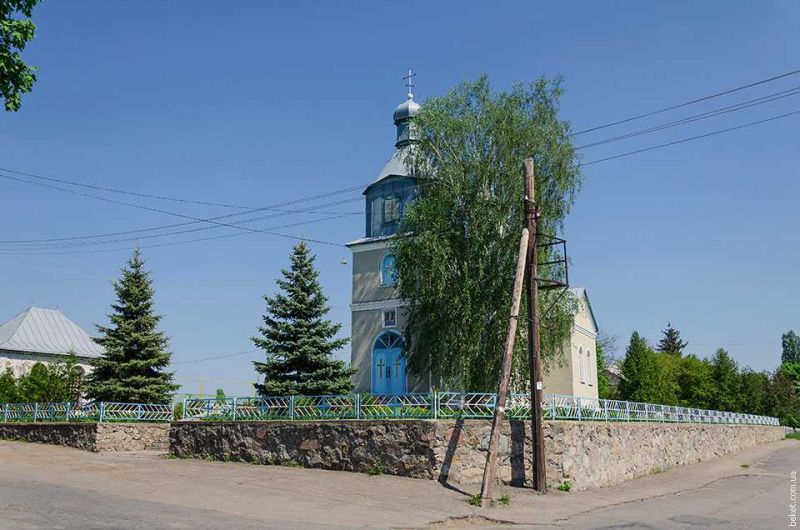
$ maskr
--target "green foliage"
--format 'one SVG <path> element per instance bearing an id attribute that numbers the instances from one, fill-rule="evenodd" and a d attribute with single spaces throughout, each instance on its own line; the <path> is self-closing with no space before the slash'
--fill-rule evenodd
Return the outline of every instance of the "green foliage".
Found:
<path id="1" fill-rule="evenodd" d="M 498 503 L 502 506 L 509 506 L 512 504 L 512 500 L 510 496 L 507 494 L 502 494 L 498 499 Z"/>
<path id="2" fill-rule="evenodd" d="M 797 432 L 793 432 L 786 435 L 786 439 L 800 440 L 800 431 L 795 431 Z"/>
<path id="3" fill-rule="evenodd" d="M 556 487 L 557 490 L 567 492 L 571 491 L 571 489 L 572 485 L 570 481 L 566 480 L 564 481 L 563 481 L 558 485 Z"/>
<path id="4" fill-rule="evenodd" d="M 11 403 L 20 402 L 18 385 L 17 380 L 13 372 L 10 368 L 7 368 L 0 376 L 0 403 Z"/>
<path id="5" fill-rule="evenodd" d="M 171 394 L 179 387 L 173 381 L 173 373 L 163 371 L 169 366 L 171 355 L 166 349 L 169 339 L 157 327 L 162 317 L 154 313 L 153 302 L 154 291 L 149 274 L 144 269 L 144 262 L 137 248 L 122 272 L 122 278 L 114 283 L 117 300 L 112 306 L 113 313 L 109 315 L 111 326 L 97 326 L 102 337 L 96 341 L 107 350 L 103 356 L 93 361 L 94 370 L 88 378 L 87 393 L 89 397 L 101 401 L 144 403 L 169 403 Z"/>
<path id="6" fill-rule="evenodd" d="M 679 406 L 708 409 L 712 409 L 716 391 L 711 364 L 708 360 L 701 359 L 694 355 L 688 355 L 680 359 L 677 377 L 677 385 L 679 389 L 678 400 Z"/>
<path id="7" fill-rule="evenodd" d="M 318 273 L 314 266 L 315 257 L 311 255 L 304 241 L 295 246 L 291 255 L 291 266 L 289 270 L 282 270 L 283 278 L 275 281 L 282 291 L 273 297 L 265 296 L 267 308 L 263 317 L 264 325 L 258 328 L 261 336 L 252 338 L 255 345 L 266 352 L 266 362 L 254 362 L 255 370 L 265 376 L 263 384 L 254 385 L 261 396 L 294 395 L 343 394 L 351 390 L 351 371 L 343 361 L 332 359 L 332 354 L 348 342 L 348 338 L 334 339 L 342 326 L 324 318 L 328 311 L 327 300 L 318 281 Z"/>
<path id="8" fill-rule="evenodd" d="M 442 387 L 494 392 L 497 384 L 510 307 L 515 266 L 523 220 L 523 189 L 522 166 L 524 159 L 533 155 L 536 166 L 536 198 L 542 209 L 539 231 L 550 235 L 559 231 L 581 185 L 581 175 L 571 140 L 569 124 L 559 119 L 560 82 L 542 79 L 532 84 L 515 86 L 509 91 L 493 92 L 485 75 L 475 81 L 462 83 L 442 97 L 429 99 L 414 118 L 422 140 L 409 151 L 406 161 L 421 181 L 421 194 L 408 208 L 398 233 L 414 236 L 394 238 L 399 296 L 409 302 L 405 338 L 410 370 L 417 375 L 429 373 Z M 559 359 L 570 332 L 577 304 L 573 296 L 566 296 L 542 320 L 542 353 L 551 365 Z M 521 319 L 514 357 L 512 386 L 522 389 L 526 367 L 527 327 Z M 545 290 L 540 298 L 540 312 L 554 302 L 558 293 Z M 539 262 L 551 257 L 543 248 Z M 542 269 L 542 275 L 556 272 Z"/>
<path id="9" fill-rule="evenodd" d="M 173 407 L 173 415 L 176 420 L 180 420 L 183 419 L 184 410 L 183 403 L 181 402 L 177 402 Z"/>
<path id="10" fill-rule="evenodd" d="M 77 365 L 77 358 L 71 353 L 65 360 L 60 360 L 45 364 L 40 362 L 35 363 L 28 372 L 17 379 L 9 368 L 0 377 L 0 402 L 35 402 L 42 403 L 76 401 L 80 398 L 79 390 L 83 372 Z"/>
<path id="11" fill-rule="evenodd" d="M 469 505 L 478 507 L 482 506 L 482 499 L 480 495 L 481 494 L 473 494 L 475 495 L 471 495 L 468 499 L 468 503 Z"/>
<path id="12" fill-rule="evenodd" d="M 766 400 L 767 407 L 771 415 L 779 418 L 782 424 L 792 427 L 800 428 L 800 398 L 798 395 L 797 383 L 783 372 L 780 368 L 772 375 Z"/>
<path id="13" fill-rule="evenodd" d="M 215 399 L 219 400 L 223 400 L 226 399 L 226 396 L 223 388 L 217 388 L 216 391 L 215 395 Z"/>
<path id="14" fill-rule="evenodd" d="M 658 384 L 657 380 L 659 376 L 655 352 L 649 346 L 644 338 L 635 330 L 632 335 L 621 366 L 622 380 L 619 386 L 620 397 L 624 400 L 646 402 L 651 400 L 653 396 L 653 388 Z"/>
<path id="15" fill-rule="evenodd" d="M 715 386 L 715 393 L 712 402 L 712 408 L 717 410 L 734 412 L 738 411 L 741 382 L 738 365 L 730 356 L 725 349 L 719 348 L 715 353 L 712 359 L 712 376 Z"/>
<path id="16" fill-rule="evenodd" d="M 670 322 L 668 322 L 667 328 L 662 331 L 663 336 L 660 341 L 657 348 L 661 353 L 668 353 L 679 356 L 682 354 L 688 343 L 682 340 L 681 341 L 680 332 L 676 329 L 672 327 Z"/>
<path id="17" fill-rule="evenodd" d="M 379 456 L 372 465 L 368 467 L 367 472 L 368 475 L 375 476 L 381 475 L 385 473 L 385 469 L 386 467 L 383 458 Z"/>
<path id="18" fill-rule="evenodd" d="M 787 363 L 800 364 L 800 337 L 791 330 L 782 335 L 782 355 L 781 359 L 782 363 Z"/>
<path id="19" fill-rule="evenodd" d="M 0 0 L 0 98 L 5 101 L 5 111 L 16 111 L 20 109 L 21 103 L 21 94 L 30 92 L 36 79 L 36 67 L 29 66 L 22 60 L 21 53 L 34 37 L 36 26 L 30 19 L 33 9 L 40 0 Z"/>

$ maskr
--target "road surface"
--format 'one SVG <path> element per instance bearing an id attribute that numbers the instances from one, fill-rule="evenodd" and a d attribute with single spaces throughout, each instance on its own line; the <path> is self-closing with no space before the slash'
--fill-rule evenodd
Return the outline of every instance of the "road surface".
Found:
<path id="1" fill-rule="evenodd" d="M 152 453 L 96 454 L 65 448 L 0 440 L 0 529 L 131 529 L 136 528 L 205 529 L 306 528 L 460 528 L 681 529 L 717 528 L 736 529 L 786 528 L 789 522 L 790 472 L 800 470 L 800 441 L 784 440 L 710 462 L 682 467 L 601 490 L 568 493 L 553 491 L 542 497 L 529 490 L 507 488 L 513 504 L 508 507 L 474 508 L 467 503 L 468 495 L 476 491 L 461 491 L 430 481 L 296 468 L 188 460 L 171 460 Z"/>

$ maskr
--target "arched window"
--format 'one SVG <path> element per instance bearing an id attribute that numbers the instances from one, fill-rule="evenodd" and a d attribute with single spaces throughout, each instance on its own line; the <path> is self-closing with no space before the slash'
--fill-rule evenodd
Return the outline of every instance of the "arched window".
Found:
<path id="1" fill-rule="evenodd" d="M 382 286 L 390 286 L 395 285 L 397 280 L 396 265 L 396 260 L 395 256 L 391 254 L 387 254 L 381 259 L 380 282 Z"/>
<path id="2" fill-rule="evenodd" d="M 584 355 L 582 347 L 579 347 L 578 357 L 579 367 L 579 376 L 581 384 L 586 382 L 586 377 L 585 362 Z"/>
<path id="3" fill-rule="evenodd" d="M 591 350 L 587 348 L 586 354 L 587 376 L 587 383 L 592 387 L 594 379 L 593 377 L 593 373 L 596 372 L 596 366 L 593 366 L 591 354 Z"/>

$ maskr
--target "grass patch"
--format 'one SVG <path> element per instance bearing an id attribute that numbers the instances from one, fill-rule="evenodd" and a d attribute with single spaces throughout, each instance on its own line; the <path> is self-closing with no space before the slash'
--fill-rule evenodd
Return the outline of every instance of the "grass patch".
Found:
<path id="1" fill-rule="evenodd" d="M 512 502 L 511 497 L 507 494 L 502 494 L 498 499 L 498 503 L 502 506 L 510 506 Z"/>
<path id="2" fill-rule="evenodd" d="M 786 435 L 786 439 L 789 439 L 800 440 L 800 431 L 796 431 Z"/>
<path id="3" fill-rule="evenodd" d="M 163 458 L 169 460 L 182 459 L 186 459 L 187 457 L 180 455 L 172 453 L 168 453 L 163 455 Z"/>
<path id="4" fill-rule="evenodd" d="M 293 460 L 285 460 L 280 464 L 285 467 L 298 468 L 303 466 L 299 463 Z"/>
<path id="5" fill-rule="evenodd" d="M 567 492 L 571 491 L 572 485 L 570 481 L 566 480 L 564 481 L 563 481 L 558 485 L 556 487 L 557 490 Z"/>
<path id="6" fill-rule="evenodd" d="M 482 499 L 480 495 L 481 494 L 474 494 L 468 498 L 468 503 L 472 506 L 480 507 L 482 504 Z"/>
<path id="7" fill-rule="evenodd" d="M 750 465 L 748 464 L 741 464 L 740 467 L 746 469 L 750 467 Z"/>

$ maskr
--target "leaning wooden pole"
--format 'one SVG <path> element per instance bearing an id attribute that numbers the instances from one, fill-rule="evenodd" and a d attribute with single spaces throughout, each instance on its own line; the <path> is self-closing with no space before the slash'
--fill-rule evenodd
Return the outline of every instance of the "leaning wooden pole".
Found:
<path id="1" fill-rule="evenodd" d="M 496 401 L 489 443 L 487 458 L 481 488 L 481 498 L 491 503 L 492 499 L 492 490 L 497 464 L 500 432 L 507 399 L 512 363 L 512 357 L 516 335 L 521 302 L 521 296 L 524 282 L 526 259 L 529 241 L 528 228 L 523 228 L 520 242 L 513 290 L 511 311 L 509 318 L 508 330 L 502 362 L 501 374 Z"/>
<path id="2" fill-rule="evenodd" d="M 539 208 L 535 201 L 535 181 L 534 162 L 532 158 L 527 158 L 524 163 L 525 197 L 525 225 L 529 232 L 530 239 L 527 250 L 526 267 L 527 271 L 526 280 L 528 291 L 528 343 L 530 378 L 532 440 L 533 450 L 533 487 L 541 493 L 546 493 L 546 469 L 544 453 L 544 441 L 542 415 L 543 387 L 543 373 L 540 352 L 540 330 L 538 314 L 537 255 L 537 224 L 540 213 Z"/>

